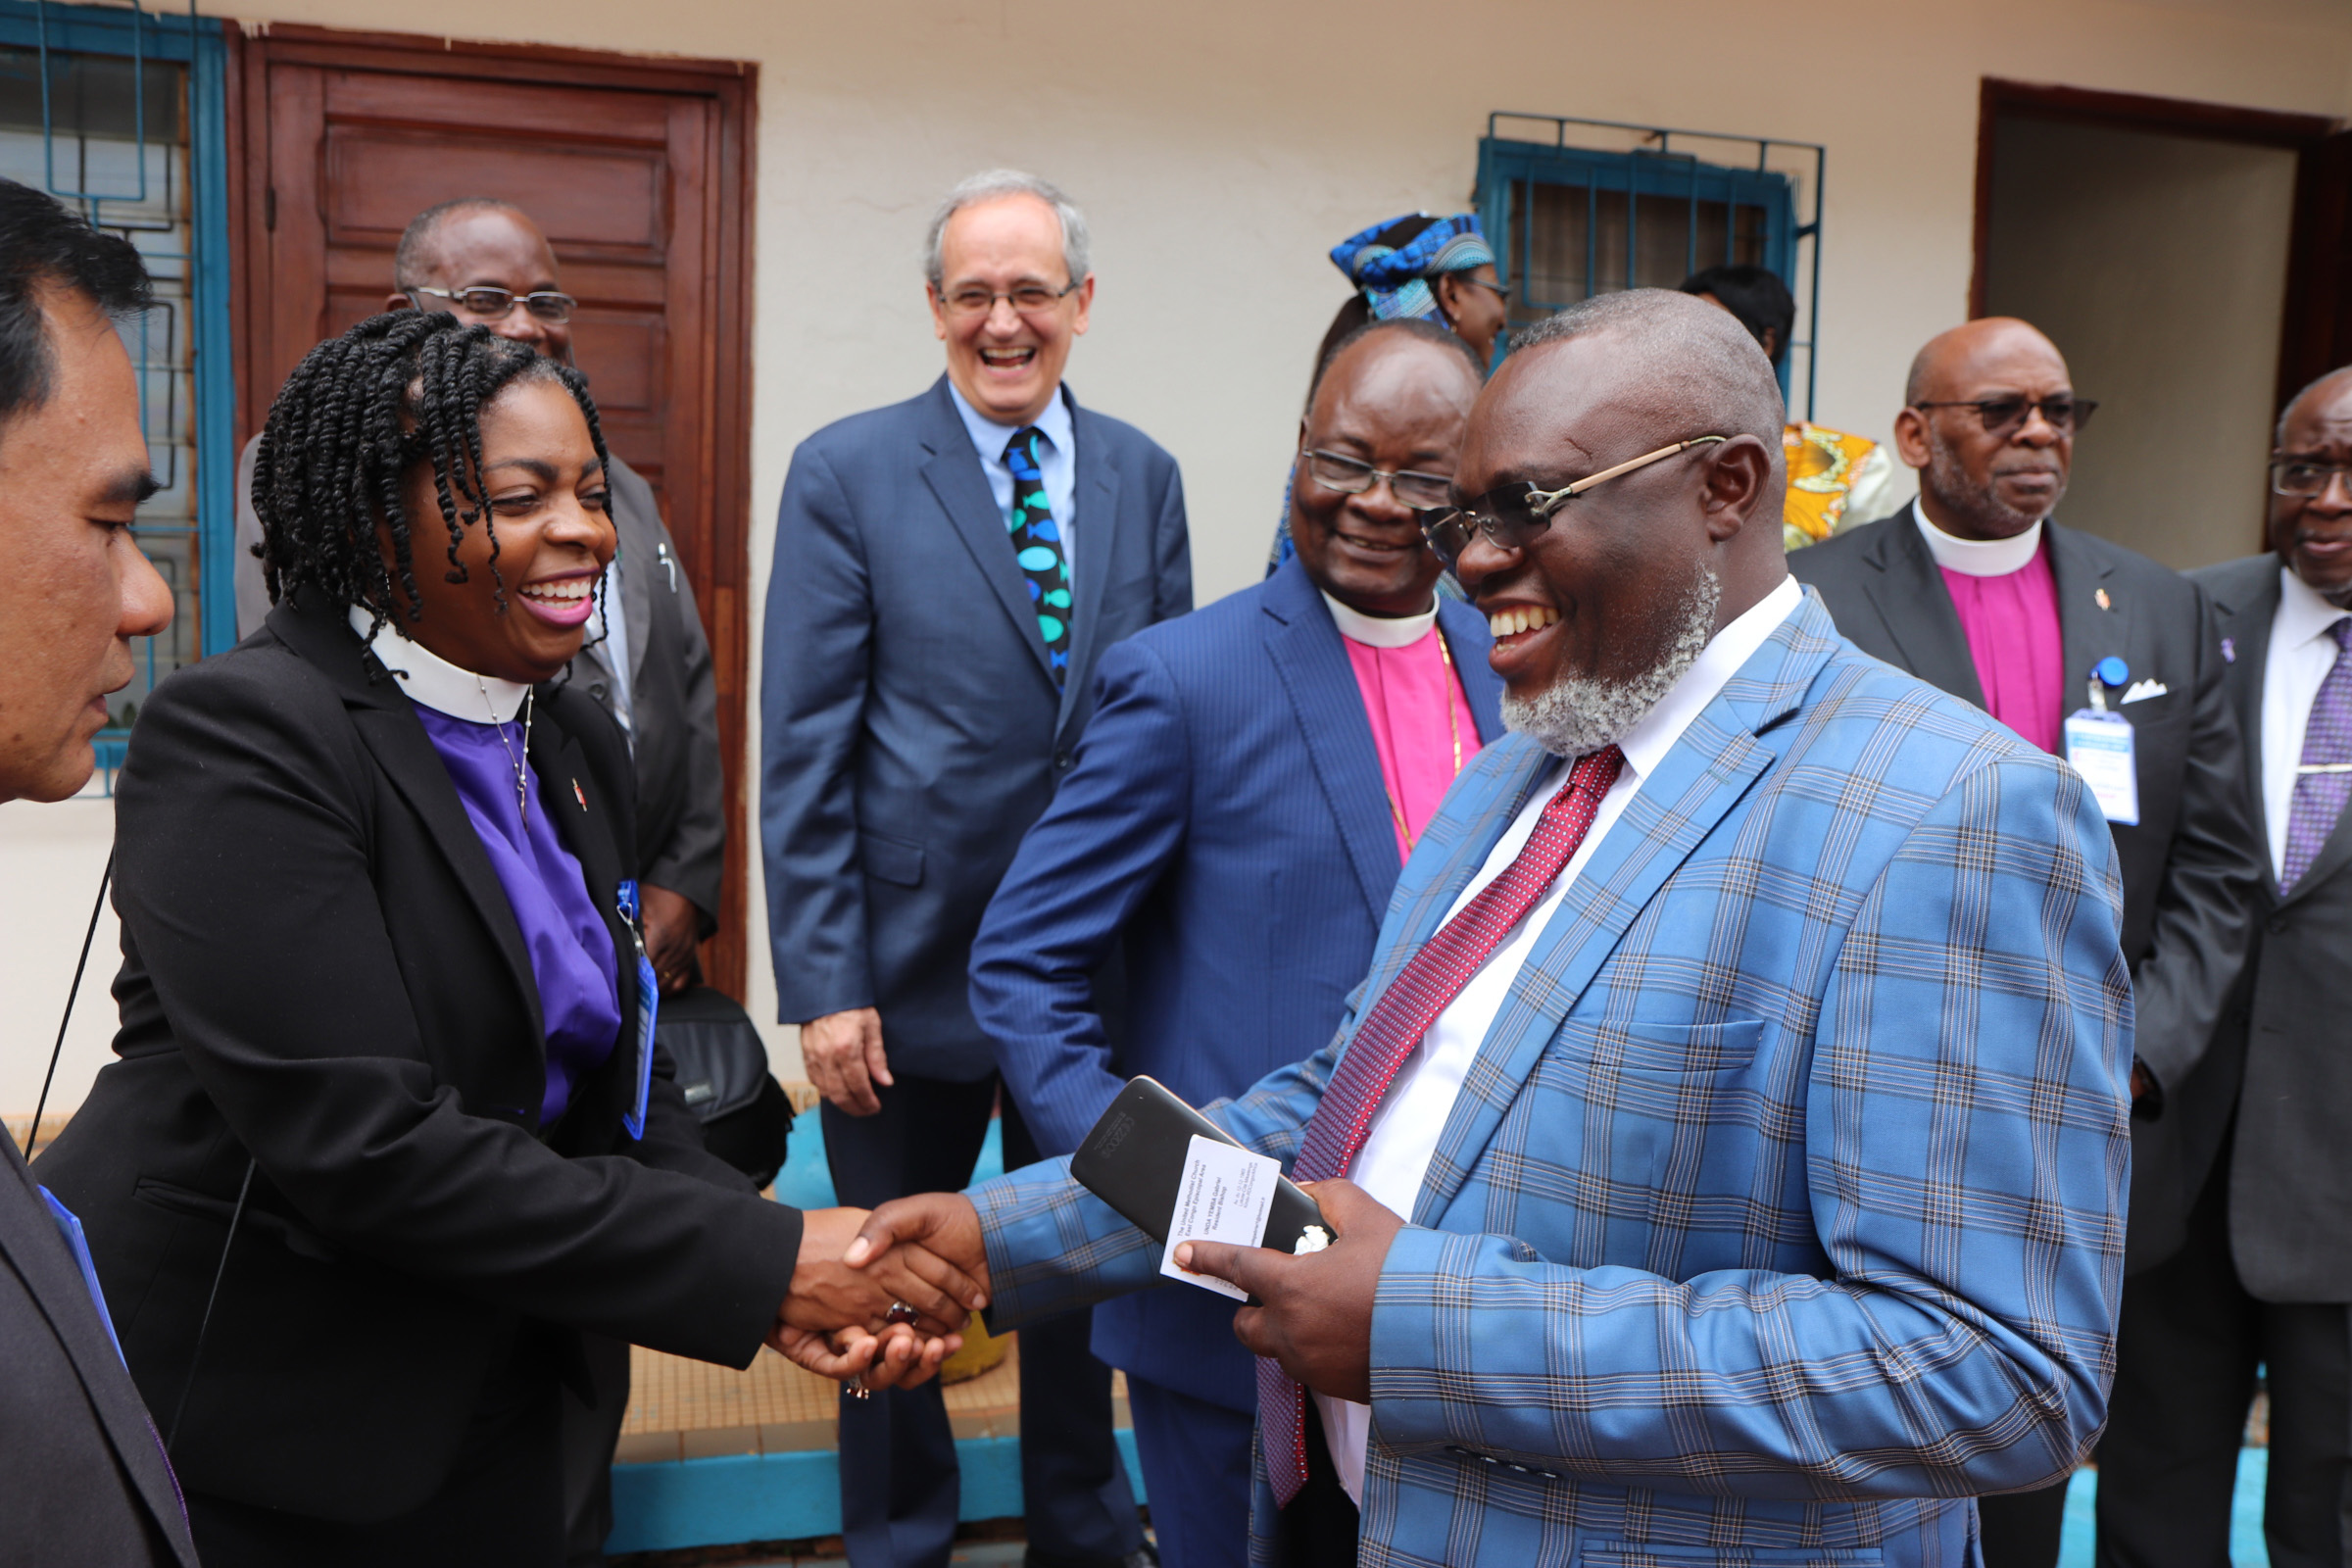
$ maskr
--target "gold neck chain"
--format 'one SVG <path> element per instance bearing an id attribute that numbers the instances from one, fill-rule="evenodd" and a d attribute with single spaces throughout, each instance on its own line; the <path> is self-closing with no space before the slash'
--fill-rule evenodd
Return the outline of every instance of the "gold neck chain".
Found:
<path id="1" fill-rule="evenodd" d="M 1452 775 L 1457 779 L 1462 767 L 1462 757 L 1455 690 L 1456 684 L 1449 649 L 1441 626 L 1433 626 L 1446 674 L 1444 695 L 1448 721 L 1452 754 Z M 1383 783 L 1396 826 L 1405 845 L 1408 858 L 1417 844 L 1417 835 L 1412 832 L 1401 808 L 1396 789 L 1391 786 L 1384 767 Z M 1397 783 L 1401 784 L 1401 767 Z"/>

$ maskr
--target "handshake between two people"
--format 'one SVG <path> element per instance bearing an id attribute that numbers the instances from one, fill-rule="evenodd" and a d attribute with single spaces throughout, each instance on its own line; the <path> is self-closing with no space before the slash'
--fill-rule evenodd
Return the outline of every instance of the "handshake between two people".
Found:
<path id="1" fill-rule="evenodd" d="M 810 1213 L 787 1306 L 770 1343 L 805 1368 L 869 1388 L 909 1387 L 929 1379 L 962 1341 L 949 1329 L 963 1322 L 957 1303 L 979 1310 L 988 1299 L 989 1272 L 979 1211 L 962 1194 L 935 1193 L 888 1201 L 871 1212 L 840 1208 Z M 1402 1219 L 1349 1181 L 1334 1180 L 1306 1185 L 1333 1231 L 1332 1245 L 1308 1256 L 1203 1241 L 1181 1243 L 1175 1258 L 1182 1267 L 1227 1280 L 1261 1303 L 1237 1310 L 1235 1336 L 1253 1353 L 1276 1360 L 1291 1377 L 1317 1393 L 1368 1404 L 1371 1320 L 1382 1265 Z M 838 1314 L 864 1311 L 888 1297 L 897 1320 L 848 1323 Z M 804 1276 L 812 1294 L 804 1306 Z"/>

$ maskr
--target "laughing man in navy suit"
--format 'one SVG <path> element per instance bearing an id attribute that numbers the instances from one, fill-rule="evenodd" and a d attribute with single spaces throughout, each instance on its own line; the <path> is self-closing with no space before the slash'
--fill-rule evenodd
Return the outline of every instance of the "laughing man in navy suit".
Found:
<path id="1" fill-rule="evenodd" d="M 1444 504 L 1481 369 L 1456 337 L 1431 322 L 1392 319 L 1361 329 L 1327 360 L 1299 437 L 1290 519 L 1298 554 L 1264 582 L 1106 651 L 1097 679 L 1096 710 L 1075 765 L 998 890 L 973 948 L 970 998 L 1012 1097 L 1045 1154 L 1070 1153 L 1130 1073 L 1150 1073 L 1197 1104 L 1235 1094 L 1327 1041 L 1365 971 L 1398 868 L 1458 771 L 1502 730 L 1485 622 L 1468 605 L 1434 595 L 1440 564 L 1419 534 L 1412 507 Z M 1095 1313 L 1096 1353 L 1125 1372 L 1161 1557 L 1170 1568 L 1240 1565 L 1248 1558 L 1253 1389 L 1251 1359 L 1234 1337 L 1229 1300 L 1174 1285 L 1107 1303 Z M 1091 998 L 1088 977 L 1123 947 L 1132 1006 L 1127 1036 L 1114 1052 Z"/>
<path id="2" fill-rule="evenodd" d="M 1022 834 L 1049 805 L 1090 715 L 1095 661 L 1113 642 L 1192 608 L 1183 492 L 1174 459 L 1136 428 L 1079 406 L 1060 378 L 1074 338 L 1085 330 L 1094 288 L 1084 218 L 1059 190 L 1029 175 L 998 170 L 963 180 L 934 214 L 926 246 L 927 294 L 949 370 L 918 398 L 846 418 L 813 434 L 794 453 L 782 499 L 762 648 L 762 842 L 780 1019 L 802 1024 L 802 1056 L 818 1090 L 831 1175 L 845 1202 L 962 1186 L 979 1154 L 996 1099 L 996 1065 L 965 995 L 969 943 Z M 1022 1476 L 1031 1565 L 1091 1568 L 1147 1554 L 1130 1483 L 1111 1439 L 1110 1372 L 1091 1355 L 1083 1311 L 1022 1331 Z M 844 1536 L 854 1568 L 945 1568 L 953 1545 L 959 1492 L 954 1439 L 936 1387 L 841 1401 Z M 1040 1157 L 1009 1101 L 1003 1129 L 1008 1164 Z"/>

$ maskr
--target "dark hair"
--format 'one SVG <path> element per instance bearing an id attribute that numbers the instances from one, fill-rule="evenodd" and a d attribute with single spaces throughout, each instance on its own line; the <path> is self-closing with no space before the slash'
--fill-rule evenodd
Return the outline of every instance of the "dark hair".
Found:
<path id="1" fill-rule="evenodd" d="M 393 578 L 376 541 L 379 525 L 388 532 L 409 620 L 419 618 L 413 554 L 413 527 L 403 497 L 403 478 L 412 463 L 430 461 L 453 584 L 467 580 L 457 555 L 467 526 L 479 518 L 489 534 L 493 577 L 504 605 L 494 523 L 477 479 L 482 464 L 480 414 L 509 384 L 551 380 L 564 386 L 582 411 L 600 463 L 612 463 L 584 378 L 570 368 L 448 313 L 398 311 L 375 316 L 313 349 L 278 391 L 257 456 L 252 498 L 264 531 L 258 553 L 272 603 L 289 593 L 317 592 L 338 609 L 365 608 L 373 615 L 370 634 L 394 614 Z"/>
<path id="2" fill-rule="evenodd" d="M 1396 318 L 1366 320 L 1329 343 L 1327 351 L 1319 362 L 1307 394 L 1307 409 L 1310 414 L 1316 394 L 1330 367 L 1340 355 L 1363 339 L 1382 332 L 1396 331 L 1417 339 L 1448 347 L 1461 355 L 1477 381 L 1483 385 L 1487 370 L 1470 345 L 1444 324 L 1424 318 Z"/>
<path id="3" fill-rule="evenodd" d="M 396 250 L 394 262 L 395 287 L 406 292 L 425 285 L 426 257 L 433 238 L 446 220 L 464 211 L 499 211 L 527 220 L 527 215 L 514 203 L 496 197 L 470 196 L 442 201 L 418 213 L 405 228 Z"/>
<path id="4" fill-rule="evenodd" d="M 15 181 L 0 177 L 0 426 L 46 402 L 53 389 L 57 362 L 40 295 L 53 289 L 84 295 L 117 318 L 153 307 L 150 277 L 136 250 L 123 238 L 98 230 L 46 194 Z"/>
<path id="5" fill-rule="evenodd" d="M 1679 286 L 1682 293 L 1712 295 L 1762 344 L 1772 334 L 1775 365 L 1787 357 L 1796 314 L 1795 302 L 1785 282 L 1769 269 L 1751 264 L 1733 264 L 1707 269 L 1689 277 Z"/>

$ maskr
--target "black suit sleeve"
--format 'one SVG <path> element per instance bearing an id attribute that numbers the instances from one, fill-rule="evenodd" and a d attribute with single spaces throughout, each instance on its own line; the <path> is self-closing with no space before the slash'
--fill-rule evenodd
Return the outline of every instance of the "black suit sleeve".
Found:
<path id="1" fill-rule="evenodd" d="M 2263 884 L 2265 853 L 2245 792 L 2244 740 L 2225 688 L 2219 630 L 2211 602 L 2199 586 L 2195 591 L 2194 683 L 2191 730 L 2181 776 L 2182 800 L 2158 892 L 2151 948 L 2135 971 L 2135 1053 L 2168 1095 L 2187 1078 L 2202 1058 L 2250 944 L 2254 903 Z"/>
<path id="2" fill-rule="evenodd" d="M 118 907 L 195 1079 L 278 1194 L 325 1237 L 395 1271 L 436 1281 L 512 1310 L 703 1359 L 748 1365 L 786 1295 L 802 1232 L 798 1212 L 617 1154 L 565 1159 L 519 1125 L 469 1111 L 433 1063 L 441 1043 L 424 1039 L 409 997 L 435 975 L 406 972 L 392 943 L 373 863 L 373 817 L 400 808 L 330 687 L 254 674 L 270 654 L 238 654 L 160 686 L 146 708 L 118 799 Z M 662 1095 L 664 1150 L 682 1105 Z"/>

